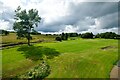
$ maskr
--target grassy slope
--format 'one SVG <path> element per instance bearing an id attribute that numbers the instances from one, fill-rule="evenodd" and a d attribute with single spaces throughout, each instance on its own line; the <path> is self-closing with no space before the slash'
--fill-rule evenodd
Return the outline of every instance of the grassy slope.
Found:
<path id="1" fill-rule="evenodd" d="M 27 39 L 26 38 L 22 39 L 17 39 L 16 33 L 10 33 L 9 35 L 5 36 L 0 36 L 0 39 L 2 39 L 1 43 L 2 42 L 4 44 L 14 43 L 21 42 L 27 42 Z M 32 38 L 31 42 L 32 42 L 40 40 L 44 40 L 42 39 L 49 41 L 47 40 L 52 41 L 55 39 L 55 36 L 49 35 L 48 36 L 44 35 L 32 35 L 33 40 Z"/>
<path id="2" fill-rule="evenodd" d="M 76 78 L 78 77 L 83 78 L 107 78 L 109 77 L 109 73 L 114 64 L 117 59 L 117 53 L 118 55 L 117 49 L 118 51 L 117 44 L 117 40 L 110 40 L 100 39 L 96 39 L 90 40 L 92 39 L 88 39 L 82 40 L 84 39 L 80 39 L 78 40 L 74 40 L 66 41 L 55 43 L 44 43 L 34 45 L 36 46 L 46 46 L 51 48 L 55 48 L 58 51 L 62 53 L 61 55 L 53 59 L 48 60 L 48 61 L 50 65 L 52 70 L 50 75 L 47 77 L 51 78 L 56 77 L 56 78 L 60 77 L 69 78 L 73 77 Z M 19 47 L 14 47 L 16 48 L 7 49 L 3 50 L 3 54 L 2 52 L 3 58 L 3 71 L 5 76 L 18 74 L 24 72 L 24 70 L 28 70 L 28 68 L 30 68 L 37 64 L 39 62 L 32 62 L 24 57 L 17 49 Z M 111 48 L 106 50 L 101 50 L 100 48 L 106 46 L 116 46 L 115 48 Z"/>

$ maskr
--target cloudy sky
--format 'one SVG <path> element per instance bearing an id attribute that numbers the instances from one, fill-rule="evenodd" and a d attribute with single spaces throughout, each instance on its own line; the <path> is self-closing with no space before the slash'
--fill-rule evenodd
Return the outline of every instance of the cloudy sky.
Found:
<path id="1" fill-rule="evenodd" d="M 114 32 L 118 33 L 118 1 L 120 0 L 112 0 L 114 2 L 111 2 L 111 0 L 73 0 L 0 0 L 0 29 L 9 30 L 13 30 L 12 28 L 14 21 L 14 15 L 15 15 L 14 11 L 19 5 L 23 8 L 21 9 L 28 9 L 26 10 L 32 9 L 30 8 L 36 9 L 39 11 L 39 15 L 40 15 L 42 19 L 41 22 L 37 28 L 34 28 L 38 31 L 44 33 L 52 33 L 71 32 L 76 32 L 80 33 L 89 32 L 93 32 L 94 34 L 98 33 L 111 31 Z"/>

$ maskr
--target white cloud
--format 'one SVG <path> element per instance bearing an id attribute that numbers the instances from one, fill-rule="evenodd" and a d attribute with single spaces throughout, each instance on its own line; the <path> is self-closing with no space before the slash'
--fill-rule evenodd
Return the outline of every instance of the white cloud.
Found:
<path id="1" fill-rule="evenodd" d="M 55 21 L 57 21 L 58 18 L 59 20 L 59 18 L 67 15 L 68 14 L 67 11 L 68 4 L 64 1 L 66 0 L 60 0 L 62 1 L 56 0 L 52 0 L 48 2 L 48 0 L 45 0 L 40 4 L 39 9 L 40 13 L 44 12 L 42 13 L 44 14 L 39 14 L 45 19 L 45 23 L 47 24 L 51 23 Z"/>
<path id="2" fill-rule="evenodd" d="M 61 30 L 57 32 L 48 32 L 38 31 L 39 33 L 44 34 L 61 34 L 63 32 Z"/>
<path id="3" fill-rule="evenodd" d="M 3 6 L 9 7 L 13 9 L 17 9 L 15 8 L 19 5 L 23 5 L 21 3 L 21 0 L 0 0 L 2 3 L 3 1 Z"/>
<path id="4" fill-rule="evenodd" d="M 80 29 L 77 27 L 75 27 L 71 25 L 66 25 L 65 29 L 62 31 L 66 33 L 76 32 Z"/>
<path id="5" fill-rule="evenodd" d="M 4 20 L 0 20 L 0 29 L 7 30 L 11 27 L 9 27 L 9 22 L 5 22 Z"/>
<path id="6" fill-rule="evenodd" d="M 88 29 L 87 31 L 83 31 L 80 33 L 92 32 L 93 34 L 97 34 L 99 31 L 99 33 L 110 32 L 114 32 L 118 34 L 118 28 L 114 28 L 106 29 L 98 29 L 90 28 L 92 29 Z"/>
<path id="7" fill-rule="evenodd" d="M 119 0 L 76 0 L 74 1 L 85 2 L 119 2 Z"/>

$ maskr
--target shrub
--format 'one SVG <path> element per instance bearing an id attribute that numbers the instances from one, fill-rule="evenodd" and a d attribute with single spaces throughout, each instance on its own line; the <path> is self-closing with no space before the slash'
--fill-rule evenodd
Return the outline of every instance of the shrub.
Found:
<path id="1" fill-rule="evenodd" d="M 24 74 L 18 76 L 18 78 L 22 78 L 35 79 L 43 79 L 49 75 L 51 71 L 50 68 L 50 66 L 44 61 L 29 71 Z"/>
<path id="2" fill-rule="evenodd" d="M 58 41 L 62 41 L 61 37 L 56 37 L 55 40 Z"/>
<path id="3" fill-rule="evenodd" d="M 68 40 L 68 33 L 62 33 L 61 35 L 61 39 L 64 40 Z"/>

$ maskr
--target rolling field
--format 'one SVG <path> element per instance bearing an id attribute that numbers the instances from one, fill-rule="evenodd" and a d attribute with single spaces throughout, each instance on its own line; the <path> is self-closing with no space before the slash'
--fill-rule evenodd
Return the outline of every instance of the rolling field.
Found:
<path id="1" fill-rule="evenodd" d="M 49 43 L 41 43 L 33 45 L 35 46 L 42 46 L 54 49 L 60 53 L 62 53 L 61 54 L 51 59 L 47 59 L 48 62 L 51 68 L 51 74 L 47 77 L 50 78 L 109 78 L 109 75 L 112 68 L 115 64 L 118 59 L 118 42 L 117 40 L 107 39 L 77 39 L 75 40 L 71 40 L 59 42 Z M 2 52 L 2 61 L 3 73 L 3 77 L 11 77 L 16 75 L 17 74 L 21 74 L 38 64 L 41 61 L 32 61 L 28 59 L 25 58 L 24 54 L 20 54 L 23 53 L 17 49 L 22 46 L 17 46 L 17 47 L 6 49 L 5 48 Z M 31 50 L 31 52 L 34 52 L 35 49 Z M 25 45 L 21 45 L 23 46 Z"/>
<path id="2" fill-rule="evenodd" d="M 27 44 L 27 39 L 25 38 L 21 39 L 17 39 L 16 33 L 10 33 L 9 35 L 5 36 L 0 36 L 0 46 L 3 45 L 13 43 L 26 42 Z M 32 35 L 31 34 L 32 38 L 31 42 L 40 41 L 40 40 L 49 42 L 54 41 L 56 36 L 48 35 L 47 36 L 42 34 L 43 35 Z M 1 43 L 2 41 L 2 45 Z"/>

